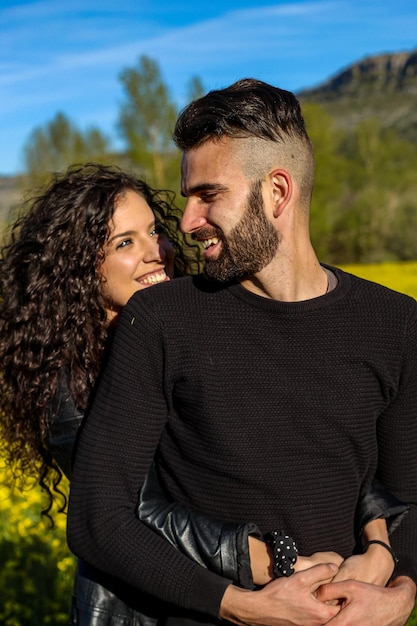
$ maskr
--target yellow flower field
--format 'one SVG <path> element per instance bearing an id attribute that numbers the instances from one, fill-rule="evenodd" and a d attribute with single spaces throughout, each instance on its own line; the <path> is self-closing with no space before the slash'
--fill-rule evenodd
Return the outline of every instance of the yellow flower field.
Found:
<path id="1" fill-rule="evenodd" d="M 68 624 L 68 618 L 75 562 L 67 547 L 65 538 L 66 514 L 54 514 L 54 527 L 41 517 L 41 510 L 45 503 L 44 496 L 39 488 L 27 486 L 24 491 L 20 491 L 7 480 L 3 468 L 0 472 L 2 480 L 0 484 L 0 561 L 2 565 L 0 572 L 1 601 L 0 606 L 0 623 L 4 626 L 36 626 Z"/>
<path id="2" fill-rule="evenodd" d="M 70 601 L 74 568 L 74 560 L 66 545 L 65 535 L 66 515 L 61 513 L 54 513 L 55 526 L 51 529 L 41 518 L 41 511 L 44 501 L 41 491 L 36 487 L 20 492 L 8 483 L 0 461 L 0 561 L 2 565 L 0 569 L 0 587 L 1 591 L 0 612 L 0 623 L 4 626 L 57 626 L 68 623 L 68 612 Z M 378 265 L 346 266 L 346 270 L 417 298 L 417 262 L 397 264 L 391 263 Z M 417 626 L 417 616 L 415 612 L 408 622 L 408 626 Z"/>
<path id="3" fill-rule="evenodd" d="M 406 262 L 402 263 L 390 263 L 366 265 L 349 265 L 342 267 L 347 271 L 372 281 L 377 282 L 397 291 L 408 294 L 417 299 L 417 262 Z"/>

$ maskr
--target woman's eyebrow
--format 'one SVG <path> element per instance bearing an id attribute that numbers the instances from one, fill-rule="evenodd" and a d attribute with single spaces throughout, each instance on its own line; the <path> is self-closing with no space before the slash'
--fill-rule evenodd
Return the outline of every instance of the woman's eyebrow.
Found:
<path id="1" fill-rule="evenodd" d="M 114 239 L 121 237 L 127 237 L 125 236 L 135 235 L 137 231 L 133 229 L 124 232 L 118 233 L 113 234 L 107 241 L 107 243 L 111 243 Z M 154 220 L 148 225 L 148 229 L 154 228 L 158 222 L 156 221 L 158 220 Z"/>
<path id="2" fill-rule="evenodd" d="M 112 242 L 115 238 L 116 239 L 120 237 L 123 237 L 131 235 L 133 235 L 137 232 L 134 230 L 129 230 L 121 233 L 117 233 L 111 236 L 107 241 L 108 244 Z"/>

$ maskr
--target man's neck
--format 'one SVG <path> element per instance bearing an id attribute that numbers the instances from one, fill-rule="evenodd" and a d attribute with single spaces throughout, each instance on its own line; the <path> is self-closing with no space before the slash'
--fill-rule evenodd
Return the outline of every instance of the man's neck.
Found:
<path id="1" fill-rule="evenodd" d="M 281 257 L 281 260 L 276 259 L 259 273 L 240 282 L 243 287 L 259 296 L 285 302 L 298 302 L 312 299 L 324 295 L 328 290 L 328 275 L 314 254 L 298 262 L 294 261 L 287 263 Z"/>

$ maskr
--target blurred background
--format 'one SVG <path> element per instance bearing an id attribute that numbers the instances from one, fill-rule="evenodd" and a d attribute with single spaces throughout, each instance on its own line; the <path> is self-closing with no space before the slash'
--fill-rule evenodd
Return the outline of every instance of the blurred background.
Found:
<path id="1" fill-rule="evenodd" d="M 126 0 L 116 3 L 106 0 L 3 0 L 0 10 L 1 45 L 0 56 L 0 221 L 6 223 L 11 206 L 18 202 L 23 191 L 43 182 L 51 172 L 61 170 L 71 163 L 89 160 L 117 163 L 146 177 L 151 184 L 178 192 L 179 155 L 170 138 L 177 112 L 192 98 L 250 75 L 295 92 L 300 98 L 317 157 L 317 180 L 312 209 L 312 238 L 322 261 L 333 263 L 400 261 L 417 259 L 416 163 L 417 153 L 417 7 L 415 0 L 336 0 L 316 1 L 232 0 L 227 3 L 183 0 L 176 3 Z"/>

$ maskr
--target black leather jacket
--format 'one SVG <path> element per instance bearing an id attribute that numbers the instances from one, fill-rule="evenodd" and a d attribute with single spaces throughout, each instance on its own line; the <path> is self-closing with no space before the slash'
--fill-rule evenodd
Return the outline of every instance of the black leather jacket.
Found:
<path id="1" fill-rule="evenodd" d="M 169 502 L 159 484 L 156 468 L 152 465 L 141 492 L 137 513 L 139 519 L 161 535 L 169 542 L 195 561 L 244 588 L 254 589 L 249 557 L 248 536 L 263 537 L 255 524 L 227 524 L 191 510 L 180 504 Z M 101 572 L 79 560 L 72 605 L 71 624 L 79 626 L 153 626 L 164 623 L 164 617 L 158 618 L 152 599 Z M 50 449 L 63 472 L 70 478 L 72 453 L 77 432 L 84 416 L 76 408 L 70 395 L 66 381 L 62 378 L 53 408 L 55 417 L 50 433 Z M 359 536 L 367 522 L 382 517 L 387 519 L 390 532 L 394 530 L 408 510 L 407 506 L 385 491 L 383 487 L 375 481 L 359 502 L 356 521 Z M 169 614 L 169 607 L 162 607 L 158 602 L 158 613 Z"/>

